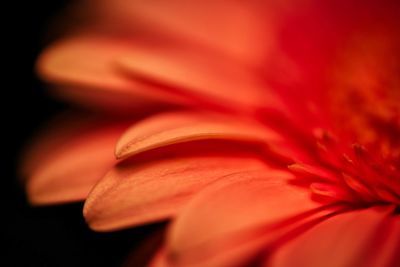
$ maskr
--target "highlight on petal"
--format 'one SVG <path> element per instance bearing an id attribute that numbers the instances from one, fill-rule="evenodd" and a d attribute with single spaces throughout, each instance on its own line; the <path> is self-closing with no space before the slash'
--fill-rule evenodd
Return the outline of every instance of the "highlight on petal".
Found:
<path id="1" fill-rule="evenodd" d="M 67 37 L 56 42 L 46 49 L 40 57 L 37 64 L 37 70 L 46 81 L 60 85 L 57 92 L 59 95 L 64 96 L 77 102 L 85 102 L 122 109 L 131 109 L 138 106 L 144 106 L 156 103 L 181 103 L 183 100 L 176 95 L 172 95 L 150 85 L 126 77 L 120 72 L 116 66 L 117 59 L 123 57 L 128 53 L 135 49 L 135 44 L 132 40 L 97 34 L 82 34 L 70 37 Z"/>
<path id="2" fill-rule="evenodd" d="M 362 266 L 392 266 L 390 265 L 370 265 L 372 259 L 379 258 L 383 252 L 380 246 L 386 243 L 381 238 L 381 234 L 385 232 L 385 227 L 388 226 L 387 222 L 391 220 L 390 215 L 393 211 L 393 207 L 387 206 L 382 207 L 368 208 L 352 211 L 337 215 L 321 223 L 302 235 L 278 248 L 271 258 L 266 262 L 265 266 L 278 267 L 294 266 L 305 267 L 310 267 L 325 266 L 329 267 Z M 375 242 L 380 240 L 382 242 Z"/>
<path id="3" fill-rule="evenodd" d="M 33 204 L 38 205 L 83 200 L 94 185 L 116 162 L 113 153 L 116 141 L 130 122 L 112 122 L 105 119 L 83 114 L 75 114 L 73 115 L 61 116 L 54 120 L 53 125 L 44 130 L 32 144 L 24 155 L 21 171 L 25 181 L 28 199 Z"/>
<path id="4" fill-rule="evenodd" d="M 191 198 L 193 194 L 202 189 L 206 185 L 229 174 L 250 170 L 268 169 L 256 153 L 243 146 L 227 142 L 200 141 L 189 144 L 177 144 L 171 147 L 150 151 L 147 155 L 141 154 L 130 158 L 114 167 L 96 186 L 87 198 L 84 208 L 84 214 L 90 228 L 100 231 L 107 231 L 166 219 L 176 215 L 183 205 Z"/>
<path id="5" fill-rule="evenodd" d="M 279 135 L 271 130 L 260 125 L 255 122 L 254 123 L 238 122 L 237 120 L 227 116 L 223 116 L 190 112 L 171 112 L 153 116 L 135 124 L 125 132 L 119 140 L 116 147 L 116 154 L 118 158 L 124 158 L 148 150 L 164 146 L 173 144 L 205 139 L 213 139 L 234 140 L 246 142 L 263 143 L 276 143 L 281 141 Z"/>
<path id="6" fill-rule="evenodd" d="M 280 230 L 276 227 L 283 226 L 285 221 L 298 217 L 317 209 L 320 205 L 312 200 L 307 191 L 289 185 L 286 180 L 294 178 L 288 172 L 267 170 L 259 172 L 246 172 L 233 175 L 210 185 L 189 202 L 173 223 L 167 237 L 166 252 L 166 260 L 172 266 L 232 266 L 232 264 L 244 264 L 253 255 L 268 243 L 274 242 L 279 236 L 274 233 Z M 252 233 L 252 238 L 239 238 L 243 233 L 248 231 Z M 268 240 L 256 240 L 265 234 Z M 250 242 L 249 246 L 245 247 L 243 242 Z M 241 248 L 235 251 L 236 247 Z"/>

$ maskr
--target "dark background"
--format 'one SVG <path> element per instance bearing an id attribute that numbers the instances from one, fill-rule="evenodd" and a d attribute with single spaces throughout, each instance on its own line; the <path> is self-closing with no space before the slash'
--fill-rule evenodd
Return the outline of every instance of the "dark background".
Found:
<path id="1" fill-rule="evenodd" d="M 47 96 L 44 87 L 36 77 L 33 70 L 35 59 L 45 44 L 45 34 L 53 19 L 71 0 L 55 0 L 51 1 L 37 0 L 23 2 L 15 1 L 7 6 L 3 7 L 2 28 L 6 30 L 1 33 L 3 50 L 2 57 L 1 108 L 2 122 L 1 131 L 2 135 L 1 186 L 1 247 L 6 247 L 1 249 L 0 266 L 119 266 L 130 250 L 139 244 L 140 240 L 149 233 L 152 227 L 145 227 L 110 233 L 94 233 L 88 229 L 82 217 L 82 203 L 48 207 L 32 207 L 27 203 L 23 189 L 18 180 L 17 170 L 18 166 L 18 159 L 24 145 L 38 128 L 50 117 L 67 106 Z"/>

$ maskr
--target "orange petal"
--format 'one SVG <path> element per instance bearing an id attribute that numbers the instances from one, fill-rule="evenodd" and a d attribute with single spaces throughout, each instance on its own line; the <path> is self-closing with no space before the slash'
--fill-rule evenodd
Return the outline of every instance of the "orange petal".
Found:
<path id="1" fill-rule="evenodd" d="M 63 39 L 53 44 L 45 50 L 38 60 L 37 67 L 38 71 L 44 79 L 50 82 L 63 85 L 59 90 L 59 94 L 65 94 L 68 98 L 77 99 L 77 101 L 98 101 L 100 104 L 111 105 L 115 108 L 121 106 L 126 107 L 151 102 L 163 102 L 174 103 L 183 101 L 176 96 L 173 96 L 151 86 L 134 80 L 126 78 L 123 74 L 119 73 L 115 65 L 118 58 L 122 57 L 133 49 L 132 44 L 130 40 L 107 37 L 107 36 L 88 34 L 82 34 Z"/>
<path id="2" fill-rule="evenodd" d="M 125 132 L 118 142 L 116 148 L 116 154 L 118 158 L 123 158 L 148 150 L 172 144 L 205 139 L 213 139 L 234 140 L 248 142 L 255 142 L 259 143 L 276 142 L 280 140 L 278 134 L 260 125 L 253 123 L 238 122 L 228 117 L 220 117 L 198 113 L 182 112 L 173 112 L 154 116 L 134 125 Z"/>
<path id="3" fill-rule="evenodd" d="M 164 34 L 169 34 L 177 38 L 186 39 L 214 49 L 246 61 L 253 62 L 261 59 L 269 49 L 273 40 L 270 26 L 274 25 L 272 21 L 274 17 L 273 11 L 277 11 L 276 4 L 270 4 L 261 10 L 261 5 L 257 5 L 256 1 L 245 1 L 229 2 L 217 0 L 207 0 L 199 2 L 190 2 L 182 0 L 173 0 L 152 2 L 142 1 L 131 1 L 121 0 L 112 2 L 113 11 L 130 17 L 131 24 L 135 24 L 139 21 L 144 23 L 153 30 L 157 29 Z"/>
<path id="4" fill-rule="evenodd" d="M 185 45 L 179 45 L 169 46 L 164 44 L 149 46 L 137 47 L 124 57 L 119 59 L 119 63 L 126 72 L 136 79 L 141 78 L 141 79 L 158 81 L 171 87 L 178 93 L 195 97 L 203 101 L 213 101 L 212 103 L 232 109 L 243 110 L 252 109 L 265 106 L 275 106 L 279 105 L 279 101 L 267 90 L 267 86 L 255 75 L 253 70 L 248 69 L 244 66 L 231 58 Z"/>
<path id="5" fill-rule="evenodd" d="M 112 230 L 165 219 L 175 215 L 194 193 L 200 190 L 206 185 L 226 175 L 247 170 L 266 169 L 264 163 L 250 152 L 245 152 L 243 148 L 237 149 L 230 144 L 225 144 L 209 142 L 200 142 L 190 145 L 175 145 L 165 152 L 158 151 L 158 156 L 153 154 L 147 158 L 142 155 L 137 157 L 132 157 L 113 168 L 96 186 L 90 194 L 85 204 L 84 213 L 86 219 L 91 228 L 101 231 Z"/>
<path id="6" fill-rule="evenodd" d="M 248 255 L 260 246 L 260 244 L 253 244 L 248 247 L 230 254 L 230 257 L 223 257 L 229 251 L 223 250 L 230 244 L 223 244 L 221 248 L 216 244 L 224 240 L 229 240 L 230 236 L 239 234 L 244 231 L 262 226 L 266 229 L 277 226 L 284 221 L 317 208 L 319 205 L 311 200 L 307 191 L 288 185 L 286 181 L 292 177 L 289 173 L 268 170 L 263 172 L 232 175 L 232 182 L 226 178 L 219 183 L 215 183 L 202 192 L 188 204 L 174 222 L 171 229 L 167 240 L 168 258 L 173 266 L 229 266 L 233 263 L 230 258 L 239 252 L 243 259 L 233 257 L 237 260 L 244 260 L 244 254 Z M 231 240 L 230 247 L 241 244 Z"/>
<path id="7" fill-rule="evenodd" d="M 323 222 L 297 238 L 277 249 L 276 253 L 265 266 L 278 267 L 296 266 L 301 267 L 317 267 L 321 266 L 332 267 L 355 266 L 371 266 L 368 264 L 371 253 L 380 254 L 374 251 L 381 249 L 375 241 L 381 234 L 384 229 L 385 221 L 390 218 L 389 213 L 393 211 L 393 207 L 383 207 L 379 208 L 370 208 L 353 211 L 335 216 Z M 377 267 L 383 265 L 373 265 Z"/>
<path id="8" fill-rule="evenodd" d="M 76 116 L 68 116 L 60 117 L 41 135 L 36 139 L 26 153 L 22 167 L 22 174 L 26 179 L 26 185 L 29 201 L 34 204 L 46 204 L 75 201 L 84 199 L 97 180 L 103 176 L 106 172 L 116 161 L 113 156 L 113 152 L 116 141 L 126 127 L 127 123 L 119 122 L 112 123 L 103 118 L 85 117 L 82 113 L 80 117 Z"/>

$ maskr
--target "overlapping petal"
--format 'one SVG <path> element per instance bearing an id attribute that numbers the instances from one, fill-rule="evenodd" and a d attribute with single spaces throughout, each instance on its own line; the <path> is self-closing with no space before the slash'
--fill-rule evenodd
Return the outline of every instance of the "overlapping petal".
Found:
<path id="1" fill-rule="evenodd" d="M 136 50 L 132 49 L 131 53 L 120 59 L 119 63 L 123 69 L 133 77 L 141 77 L 155 81 L 162 84 L 166 84 L 180 94 L 190 95 L 203 101 L 214 102 L 220 105 L 242 109 L 256 108 L 273 104 L 277 105 L 278 99 L 274 98 L 272 93 L 266 91 L 266 86 L 249 68 L 237 61 L 219 54 L 206 51 L 189 46 L 185 44 L 170 46 L 166 44 L 162 46 L 148 46 L 141 50 Z"/>
<path id="2" fill-rule="evenodd" d="M 101 25 L 99 29 L 116 28 L 121 28 L 131 33 L 151 33 L 158 36 L 167 36 L 171 39 L 187 42 L 216 51 L 246 62 L 259 62 L 269 50 L 274 41 L 270 27 L 275 19 L 278 8 L 285 5 L 272 1 L 268 3 L 262 3 L 252 0 L 244 2 L 232 1 L 228 4 L 222 0 L 211 0 L 190 2 L 183 0 L 132 1 L 126 0 L 117 0 L 112 2 L 106 1 L 88 1 L 89 5 L 97 7 L 94 13 L 92 9 L 87 9 L 83 12 L 94 14 L 96 23 Z"/>
<path id="3" fill-rule="evenodd" d="M 93 229 L 105 231 L 156 221 L 163 220 L 175 215 L 189 199 L 206 185 L 227 175 L 248 170 L 268 170 L 262 159 L 249 148 L 230 143 L 212 142 L 201 142 L 177 145 L 166 149 L 161 149 L 129 158 L 116 166 L 100 181 L 92 191 L 85 203 L 84 212 L 86 220 Z"/>
<path id="4" fill-rule="evenodd" d="M 381 261 L 382 265 L 371 265 L 372 262 L 378 262 L 382 260 L 381 256 L 387 253 L 380 250 L 380 245 L 382 241 L 381 236 L 386 231 L 387 223 L 393 218 L 390 218 L 393 208 L 389 206 L 363 209 L 349 212 L 337 215 L 319 224 L 303 235 L 298 237 L 279 248 L 274 256 L 266 262 L 265 266 L 278 267 L 294 266 L 305 267 L 316 267 L 321 265 L 330 267 L 363 266 L 391 266 L 390 261 L 386 262 Z M 392 226 L 395 228 L 388 230 L 393 234 L 391 230 L 398 231 L 397 226 Z"/>
<path id="5" fill-rule="evenodd" d="M 246 172 L 232 175 L 211 185 L 197 195 L 182 211 L 180 215 L 174 222 L 170 230 L 166 244 L 166 253 L 163 259 L 169 266 L 238 266 L 247 262 L 264 247 L 275 242 L 291 229 L 287 226 L 297 221 L 303 223 L 302 219 L 309 217 L 316 211 L 320 205 L 312 200 L 306 191 L 293 187 L 286 182 L 293 177 L 290 173 L 282 171 L 265 170 L 254 172 Z"/>
<path id="6" fill-rule="evenodd" d="M 38 71 L 44 79 L 51 83 L 59 85 L 56 89 L 57 93 L 76 102 L 81 102 L 92 105 L 105 106 L 110 108 L 123 110 L 142 110 L 149 106 L 155 109 L 154 105 L 162 103 L 175 104 L 184 102 L 184 99 L 178 95 L 169 93 L 149 84 L 125 76 L 118 68 L 117 61 L 136 49 L 140 45 L 135 45 L 135 41 L 129 39 L 99 34 L 78 34 L 60 40 L 54 43 L 43 52 L 38 61 L 37 66 Z"/>
<path id="7" fill-rule="evenodd" d="M 244 142 L 259 143 L 261 147 L 269 143 L 274 144 L 282 142 L 282 138 L 275 132 L 256 122 L 251 123 L 243 121 L 239 121 L 229 116 L 225 116 L 195 112 L 172 112 L 156 115 L 135 124 L 125 132 L 119 140 L 116 147 L 116 154 L 118 158 L 124 158 L 134 154 L 160 147 L 178 143 L 181 143 L 198 140 L 228 140 Z"/>

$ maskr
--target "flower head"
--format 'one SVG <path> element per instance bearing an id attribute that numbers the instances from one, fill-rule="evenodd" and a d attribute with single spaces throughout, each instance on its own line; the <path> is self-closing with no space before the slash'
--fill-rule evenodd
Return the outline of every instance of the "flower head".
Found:
<path id="1" fill-rule="evenodd" d="M 122 0 L 113 2 L 100 1 L 85 32 L 56 45 L 43 56 L 41 68 L 47 77 L 58 82 L 79 83 L 85 89 L 73 95 L 84 101 L 97 99 L 98 93 L 104 92 L 111 97 L 94 103 L 109 107 L 133 107 L 123 95 L 137 95 L 181 107 L 137 121 L 124 132 L 116 143 L 115 153 L 120 162 L 112 162 L 110 171 L 94 185 L 93 179 L 87 184 L 86 191 L 91 188 L 85 203 L 84 215 L 90 227 L 102 232 L 163 220 L 171 220 L 164 244 L 152 262 L 152 266 L 369 266 L 395 266 L 399 259 L 400 221 L 399 215 L 400 197 L 400 60 L 399 5 L 394 1 L 291 1 L 287 3 L 256 1 L 223 1 L 187 2 L 178 0 L 147 2 Z M 80 58 L 80 54 L 88 54 L 97 64 L 89 64 Z M 117 27 L 109 23 L 115 19 Z"/>

